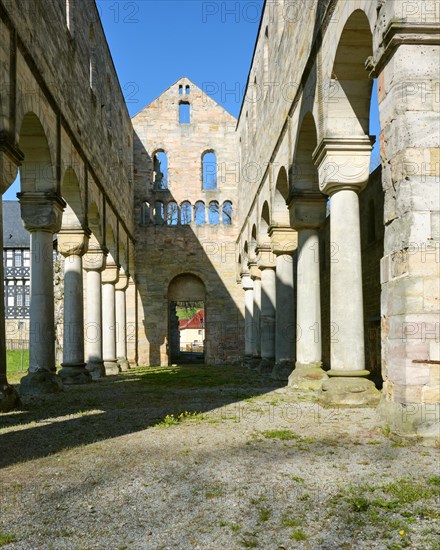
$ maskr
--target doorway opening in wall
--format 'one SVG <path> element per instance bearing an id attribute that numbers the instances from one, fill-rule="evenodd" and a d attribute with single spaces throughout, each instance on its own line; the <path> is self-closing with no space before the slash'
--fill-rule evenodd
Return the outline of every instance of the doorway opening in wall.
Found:
<path id="1" fill-rule="evenodd" d="M 199 363 L 203 364 L 205 359 L 205 347 L 206 313 L 205 302 L 201 301 L 171 301 L 169 304 L 169 334 L 170 358 L 173 363 L 177 362 L 186 364 L 189 363 Z"/>

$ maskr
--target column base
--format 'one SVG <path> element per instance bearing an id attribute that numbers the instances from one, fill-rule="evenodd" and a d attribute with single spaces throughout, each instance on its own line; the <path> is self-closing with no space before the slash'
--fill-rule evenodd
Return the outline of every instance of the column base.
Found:
<path id="1" fill-rule="evenodd" d="M 19 396 L 15 388 L 7 383 L 2 383 L 4 384 L 0 384 L 0 413 L 6 413 L 19 408 L 21 404 Z"/>
<path id="2" fill-rule="evenodd" d="M 90 361 L 86 366 L 86 368 L 89 372 L 91 376 L 92 380 L 97 380 L 105 377 L 106 375 L 104 364 L 101 360 L 101 362 L 97 361 L 97 362 Z"/>
<path id="3" fill-rule="evenodd" d="M 119 374 L 120 370 L 118 364 L 116 360 L 112 361 L 104 361 L 105 374 L 108 376 L 110 375 L 114 375 Z"/>
<path id="4" fill-rule="evenodd" d="M 19 391 L 21 396 L 36 396 L 57 393 L 63 391 L 63 384 L 61 379 L 53 372 L 42 370 L 34 372 L 30 372 L 21 379 Z"/>
<path id="5" fill-rule="evenodd" d="M 278 381 L 287 382 L 291 374 L 295 367 L 294 361 L 284 360 L 282 361 L 276 362 L 271 374 L 271 378 Z"/>
<path id="6" fill-rule="evenodd" d="M 118 358 L 117 363 L 121 372 L 127 372 L 130 368 L 130 366 L 128 360 L 125 358 Z"/>
<path id="7" fill-rule="evenodd" d="M 378 406 L 381 394 L 376 388 L 373 382 L 363 377 L 346 377 L 336 376 L 324 381 L 321 389 L 319 393 L 319 403 L 324 406 Z"/>
<path id="8" fill-rule="evenodd" d="M 272 373 L 274 366 L 274 359 L 262 358 L 259 364 L 257 369 L 260 374 L 265 374 L 269 375 Z"/>
<path id="9" fill-rule="evenodd" d="M 288 382 L 288 386 L 296 390 L 305 390 L 316 391 L 321 389 L 324 381 L 328 379 L 328 375 L 322 368 L 322 363 L 320 362 L 305 364 L 296 362 L 296 367 L 289 377 Z"/>
<path id="10" fill-rule="evenodd" d="M 64 385 L 77 385 L 90 384 L 92 381 L 92 377 L 90 373 L 86 368 L 86 363 L 79 365 L 62 365 L 62 369 L 59 371 L 58 375 L 62 380 Z"/>
<path id="11" fill-rule="evenodd" d="M 243 361 L 243 366 L 244 366 L 252 370 L 257 370 L 259 365 L 261 361 L 261 357 L 255 356 L 250 357 L 249 355 L 249 357 L 245 357 Z"/>
<path id="12" fill-rule="evenodd" d="M 424 446 L 428 446 L 439 447 L 440 439 L 440 403 L 429 404 L 427 403 L 398 403 L 387 400 L 383 393 L 378 409 L 379 414 L 389 427 L 392 433 L 399 438 L 414 440 L 418 443 Z"/>

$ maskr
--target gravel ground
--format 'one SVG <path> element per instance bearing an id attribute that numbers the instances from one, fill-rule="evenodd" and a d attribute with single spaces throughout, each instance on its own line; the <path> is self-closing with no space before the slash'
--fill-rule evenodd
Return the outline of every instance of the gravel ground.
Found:
<path id="1" fill-rule="evenodd" d="M 372 408 L 322 410 L 314 396 L 274 386 L 274 382 L 242 368 L 184 367 L 159 369 L 140 368 L 86 387 L 70 389 L 63 394 L 25 403 L 24 411 L 0 416 L 0 546 L 9 549 L 209 549 L 360 549 L 439 548 L 439 450 L 406 444 L 392 439 Z"/>

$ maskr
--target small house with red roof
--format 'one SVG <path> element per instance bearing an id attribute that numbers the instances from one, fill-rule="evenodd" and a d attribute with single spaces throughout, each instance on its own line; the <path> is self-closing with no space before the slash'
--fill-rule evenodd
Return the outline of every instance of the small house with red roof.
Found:
<path id="1" fill-rule="evenodd" d="M 190 319 L 183 319 L 179 320 L 180 346 L 181 351 L 191 351 L 196 349 L 203 348 L 205 336 L 205 310 L 200 310 Z"/>

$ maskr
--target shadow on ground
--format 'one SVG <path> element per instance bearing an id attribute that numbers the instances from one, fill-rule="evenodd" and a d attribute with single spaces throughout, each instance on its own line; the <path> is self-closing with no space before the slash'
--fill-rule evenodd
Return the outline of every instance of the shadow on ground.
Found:
<path id="1" fill-rule="evenodd" d="M 63 450 L 140 431 L 161 422 L 169 415 L 177 415 L 184 412 L 203 413 L 248 398 L 264 394 L 281 387 L 281 383 L 241 367 L 217 367 L 201 365 L 182 365 L 174 367 L 139 367 L 127 373 L 112 376 L 87 386 L 69 387 L 63 393 L 25 400 L 21 411 L 0 415 L 0 468 L 20 462 L 47 456 Z"/>

